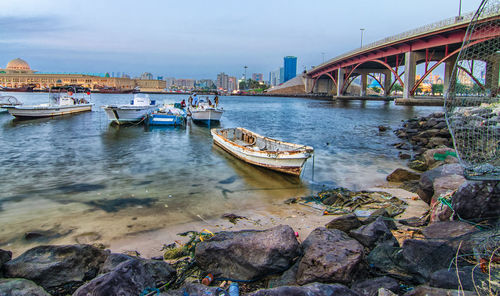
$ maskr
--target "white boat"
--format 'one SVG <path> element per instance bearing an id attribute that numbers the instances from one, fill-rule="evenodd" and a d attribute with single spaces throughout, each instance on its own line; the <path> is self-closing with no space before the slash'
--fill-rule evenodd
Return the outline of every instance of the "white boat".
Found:
<path id="1" fill-rule="evenodd" d="M 311 157 L 314 151 L 313 147 L 285 142 L 265 137 L 240 127 L 236 128 L 218 129 L 212 129 L 211 133 L 215 144 L 236 157 L 248 163 L 284 173 L 299 176 L 307 159 Z"/>
<path id="2" fill-rule="evenodd" d="M 112 105 L 107 105 L 103 107 L 110 121 L 119 124 L 139 122 L 143 121 L 148 115 L 155 111 L 159 107 L 156 104 L 155 100 L 150 100 L 149 96 L 134 95 L 134 97 L 130 104 Z"/>
<path id="3" fill-rule="evenodd" d="M 8 106 L 4 106 L 8 111 L 12 115 L 19 118 L 30 118 L 49 117 L 82 112 L 92 110 L 92 104 L 89 102 L 90 98 L 90 90 L 80 87 L 66 86 L 68 87 L 59 87 L 51 89 L 49 93 L 49 103 L 34 105 Z"/>
<path id="4" fill-rule="evenodd" d="M 219 122 L 221 118 L 223 113 L 223 109 L 218 107 L 218 98 L 215 98 L 213 104 L 207 96 L 206 100 L 202 98 L 198 101 L 195 96 L 194 100 L 188 104 L 188 115 L 191 116 L 192 120 L 196 122 L 210 123 L 213 122 Z"/>
<path id="5" fill-rule="evenodd" d="M 18 106 L 22 105 L 22 102 L 15 97 L 13 96 L 5 95 L 7 96 L 0 96 L 0 113 L 3 112 L 7 112 L 7 109 L 3 107 L 6 106 L 4 107 L 12 106 Z"/>

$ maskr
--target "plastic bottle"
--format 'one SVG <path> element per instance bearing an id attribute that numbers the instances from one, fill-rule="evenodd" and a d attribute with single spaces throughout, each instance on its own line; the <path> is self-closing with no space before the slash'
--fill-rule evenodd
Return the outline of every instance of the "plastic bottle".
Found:
<path id="1" fill-rule="evenodd" d="M 238 283 L 234 282 L 232 282 L 229 287 L 228 289 L 229 293 L 230 296 L 239 296 L 239 287 Z"/>
<path id="2" fill-rule="evenodd" d="M 208 274 L 206 275 L 208 276 L 204 276 L 206 277 L 202 279 L 202 284 L 208 286 L 209 286 L 212 281 L 214 280 L 214 276 L 210 273 Z"/>

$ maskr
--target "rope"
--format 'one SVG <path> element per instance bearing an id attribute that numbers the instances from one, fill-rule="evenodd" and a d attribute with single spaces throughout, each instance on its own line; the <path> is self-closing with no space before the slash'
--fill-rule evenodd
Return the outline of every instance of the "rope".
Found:
<path id="1" fill-rule="evenodd" d="M 153 294 L 150 293 L 156 292 L 156 295 L 160 295 L 160 290 L 157 288 L 146 288 L 141 292 L 140 296 L 153 295 Z"/>

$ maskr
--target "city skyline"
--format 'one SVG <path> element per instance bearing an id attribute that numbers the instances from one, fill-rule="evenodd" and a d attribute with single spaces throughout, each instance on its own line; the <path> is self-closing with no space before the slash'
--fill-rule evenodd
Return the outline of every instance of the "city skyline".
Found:
<path id="1" fill-rule="evenodd" d="M 17 57 L 27 60 L 34 69 L 46 72 L 118 72 L 138 76 L 147 71 L 156 76 L 183 77 L 197 79 L 215 79 L 217 74 L 222 72 L 241 77 L 244 71 L 243 66 L 248 65 L 248 73 L 269 73 L 280 66 L 283 56 L 293 55 L 298 57 L 297 73 L 321 63 L 324 55 L 326 60 L 359 47 L 360 28 L 364 28 L 363 44 L 453 16 L 458 15 L 458 1 L 447 1 L 433 2 L 425 0 L 418 3 L 403 3 L 386 0 L 375 6 L 370 1 L 362 1 L 355 6 L 349 3 L 331 3 L 327 1 L 318 1 L 307 5 L 299 1 L 257 1 L 242 10 L 242 2 L 224 1 L 215 4 L 199 1 L 185 3 L 165 1 L 145 1 L 139 4 L 131 1 L 108 1 L 104 3 L 92 0 L 81 3 L 63 1 L 7 0 L 0 14 L 0 55 L 5 63 Z M 462 13 L 475 10 L 481 1 L 462 0 Z M 334 24 L 342 24 L 338 29 Z"/>

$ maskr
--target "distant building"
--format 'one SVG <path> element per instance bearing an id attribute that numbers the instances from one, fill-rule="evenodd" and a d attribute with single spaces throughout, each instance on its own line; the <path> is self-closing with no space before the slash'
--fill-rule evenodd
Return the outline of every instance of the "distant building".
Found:
<path id="1" fill-rule="evenodd" d="M 150 73 L 146 72 L 142 74 L 140 78 L 140 79 L 147 80 L 153 80 L 153 75 Z"/>
<path id="2" fill-rule="evenodd" d="M 280 68 L 274 71 L 270 72 L 269 84 L 273 86 L 279 85 L 283 83 L 284 81 L 284 69 L 285 68 L 281 67 Z"/>
<path id="3" fill-rule="evenodd" d="M 186 89 L 190 89 L 188 90 L 194 89 L 195 85 L 195 80 L 191 79 L 176 79 L 175 81 L 175 85 L 179 88 Z"/>
<path id="4" fill-rule="evenodd" d="M 217 84 L 216 82 L 217 89 L 222 90 L 228 90 L 228 82 L 229 76 L 223 72 L 217 75 Z"/>
<path id="5" fill-rule="evenodd" d="M 175 80 L 177 80 L 173 77 L 168 77 L 166 78 L 165 79 L 166 83 L 166 87 L 169 88 L 175 85 Z"/>
<path id="6" fill-rule="evenodd" d="M 131 79 L 125 75 L 121 77 L 111 77 L 108 73 L 107 75 L 99 74 L 51 73 L 43 73 L 32 70 L 26 61 L 18 58 L 9 62 L 5 69 L 0 69 L 0 86 L 5 87 L 11 87 L 15 88 L 27 86 L 32 86 L 37 89 L 47 89 L 55 86 L 78 85 L 95 90 L 104 87 L 111 87 L 125 89 L 132 89 L 139 86 L 143 90 L 159 91 L 165 88 L 165 81 L 157 80 Z"/>
<path id="7" fill-rule="evenodd" d="M 239 82 L 237 78 L 232 76 L 228 77 L 228 86 L 227 91 L 230 92 L 237 91 L 239 88 Z"/>
<path id="8" fill-rule="evenodd" d="M 282 82 L 285 82 L 295 77 L 297 72 L 297 57 L 293 56 L 285 56 L 284 59 L 284 81 Z"/>
<path id="9" fill-rule="evenodd" d="M 214 82 L 210 79 L 204 79 L 196 81 L 195 86 L 196 88 L 205 89 L 214 89 L 215 87 Z"/>
<path id="10" fill-rule="evenodd" d="M 257 82 L 262 82 L 264 81 L 263 74 L 261 73 L 253 73 L 252 76 L 252 80 L 259 81 Z"/>

